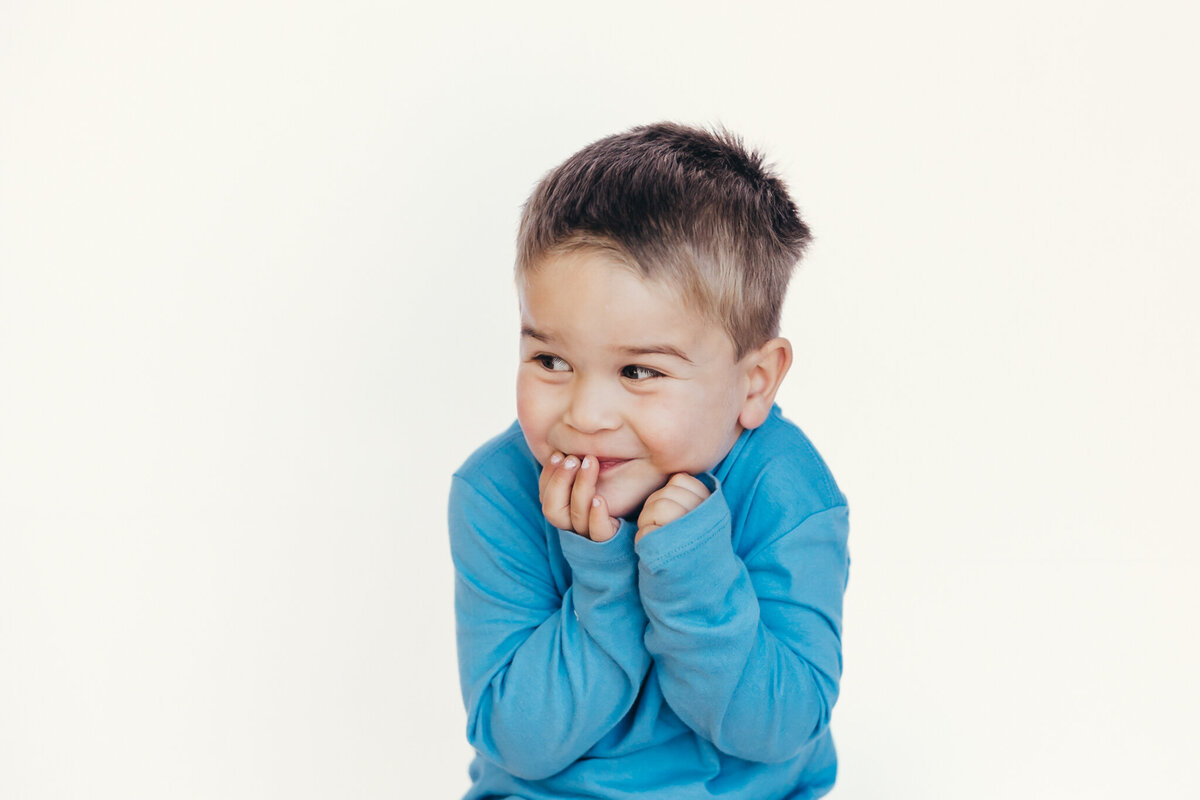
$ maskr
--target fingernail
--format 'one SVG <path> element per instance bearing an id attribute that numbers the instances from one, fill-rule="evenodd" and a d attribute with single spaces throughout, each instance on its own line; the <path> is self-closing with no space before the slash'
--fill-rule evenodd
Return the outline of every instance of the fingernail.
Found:
<path id="1" fill-rule="evenodd" d="M 589 457 L 584 457 L 581 463 L 581 469 L 585 469 L 589 468 L 590 464 Z"/>
<path id="2" fill-rule="evenodd" d="M 568 469 L 574 469 L 578 464 L 578 460 L 574 456 L 570 456 L 566 458 L 563 466 Z"/>
<path id="3" fill-rule="evenodd" d="M 600 503 L 600 499 L 598 496 L 593 498 L 590 504 L 594 507 L 599 507 Z"/>
<path id="4" fill-rule="evenodd" d="M 556 465 L 562 461 L 563 457 L 561 453 L 554 453 L 550 458 L 550 463 Z"/>

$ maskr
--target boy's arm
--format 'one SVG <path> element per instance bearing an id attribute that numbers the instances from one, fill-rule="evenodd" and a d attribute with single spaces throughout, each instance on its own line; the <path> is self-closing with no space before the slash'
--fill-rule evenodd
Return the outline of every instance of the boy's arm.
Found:
<path id="1" fill-rule="evenodd" d="M 572 571 L 571 586 L 560 596 L 552 578 L 540 518 L 525 517 L 504 503 L 495 503 L 457 475 L 452 482 L 449 518 L 456 582 L 457 641 L 461 684 L 468 717 L 468 740 L 477 751 L 518 777 L 535 780 L 551 776 L 573 763 L 615 726 L 634 704 L 651 660 L 642 641 L 646 620 L 637 595 L 633 527 L 626 522 L 607 543 L 592 542 L 572 532 L 560 532 L 561 549 Z"/>
<path id="2" fill-rule="evenodd" d="M 743 562 L 732 549 L 729 508 L 719 487 L 697 507 L 638 540 L 639 591 L 649 621 L 645 642 L 659 669 L 658 675 L 664 697 L 682 721 L 725 753 L 745 759 L 770 763 L 790 759 L 825 731 L 837 695 L 842 663 L 840 647 L 841 611 L 848 566 L 846 546 L 848 519 L 845 505 L 820 510 L 789 529 L 755 533 L 762 545 Z"/>

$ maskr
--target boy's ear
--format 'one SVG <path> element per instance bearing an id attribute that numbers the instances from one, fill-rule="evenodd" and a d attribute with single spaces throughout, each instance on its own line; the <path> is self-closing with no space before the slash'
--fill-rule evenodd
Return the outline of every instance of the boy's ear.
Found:
<path id="1" fill-rule="evenodd" d="M 748 382 L 748 391 L 739 418 L 740 425 L 747 429 L 755 429 L 764 423 L 770 412 L 777 392 L 792 363 L 793 355 L 790 343 L 786 338 L 777 337 L 768 341 L 762 346 L 745 357 Z"/>

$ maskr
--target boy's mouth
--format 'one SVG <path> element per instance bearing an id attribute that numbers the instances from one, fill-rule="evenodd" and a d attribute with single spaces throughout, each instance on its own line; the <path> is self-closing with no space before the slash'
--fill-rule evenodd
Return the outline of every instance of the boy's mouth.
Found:
<path id="1" fill-rule="evenodd" d="M 628 463 L 629 459 L 611 459 L 597 458 L 598 470 L 598 474 L 604 474 L 623 465 L 623 464 Z"/>

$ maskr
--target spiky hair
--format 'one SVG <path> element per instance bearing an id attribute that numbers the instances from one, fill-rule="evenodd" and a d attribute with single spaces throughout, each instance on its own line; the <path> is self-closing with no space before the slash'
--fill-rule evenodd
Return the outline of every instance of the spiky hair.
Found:
<path id="1" fill-rule="evenodd" d="M 662 281 L 678 289 L 686 302 L 696 304 L 696 311 L 723 325 L 734 343 L 738 358 L 777 335 L 783 302 L 790 276 L 811 237 L 782 181 L 764 164 L 762 155 L 745 147 L 739 137 L 722 129 L 709 131 L 670 122 L 642 126 L 596 141 L 577 152 L 543 178 L 525 204 L 518 234 L 516 270 L 518 281 L 535 271 L 547 258 L 580 248 L 596 248 L 609 253 L 648 279 Z"/>

